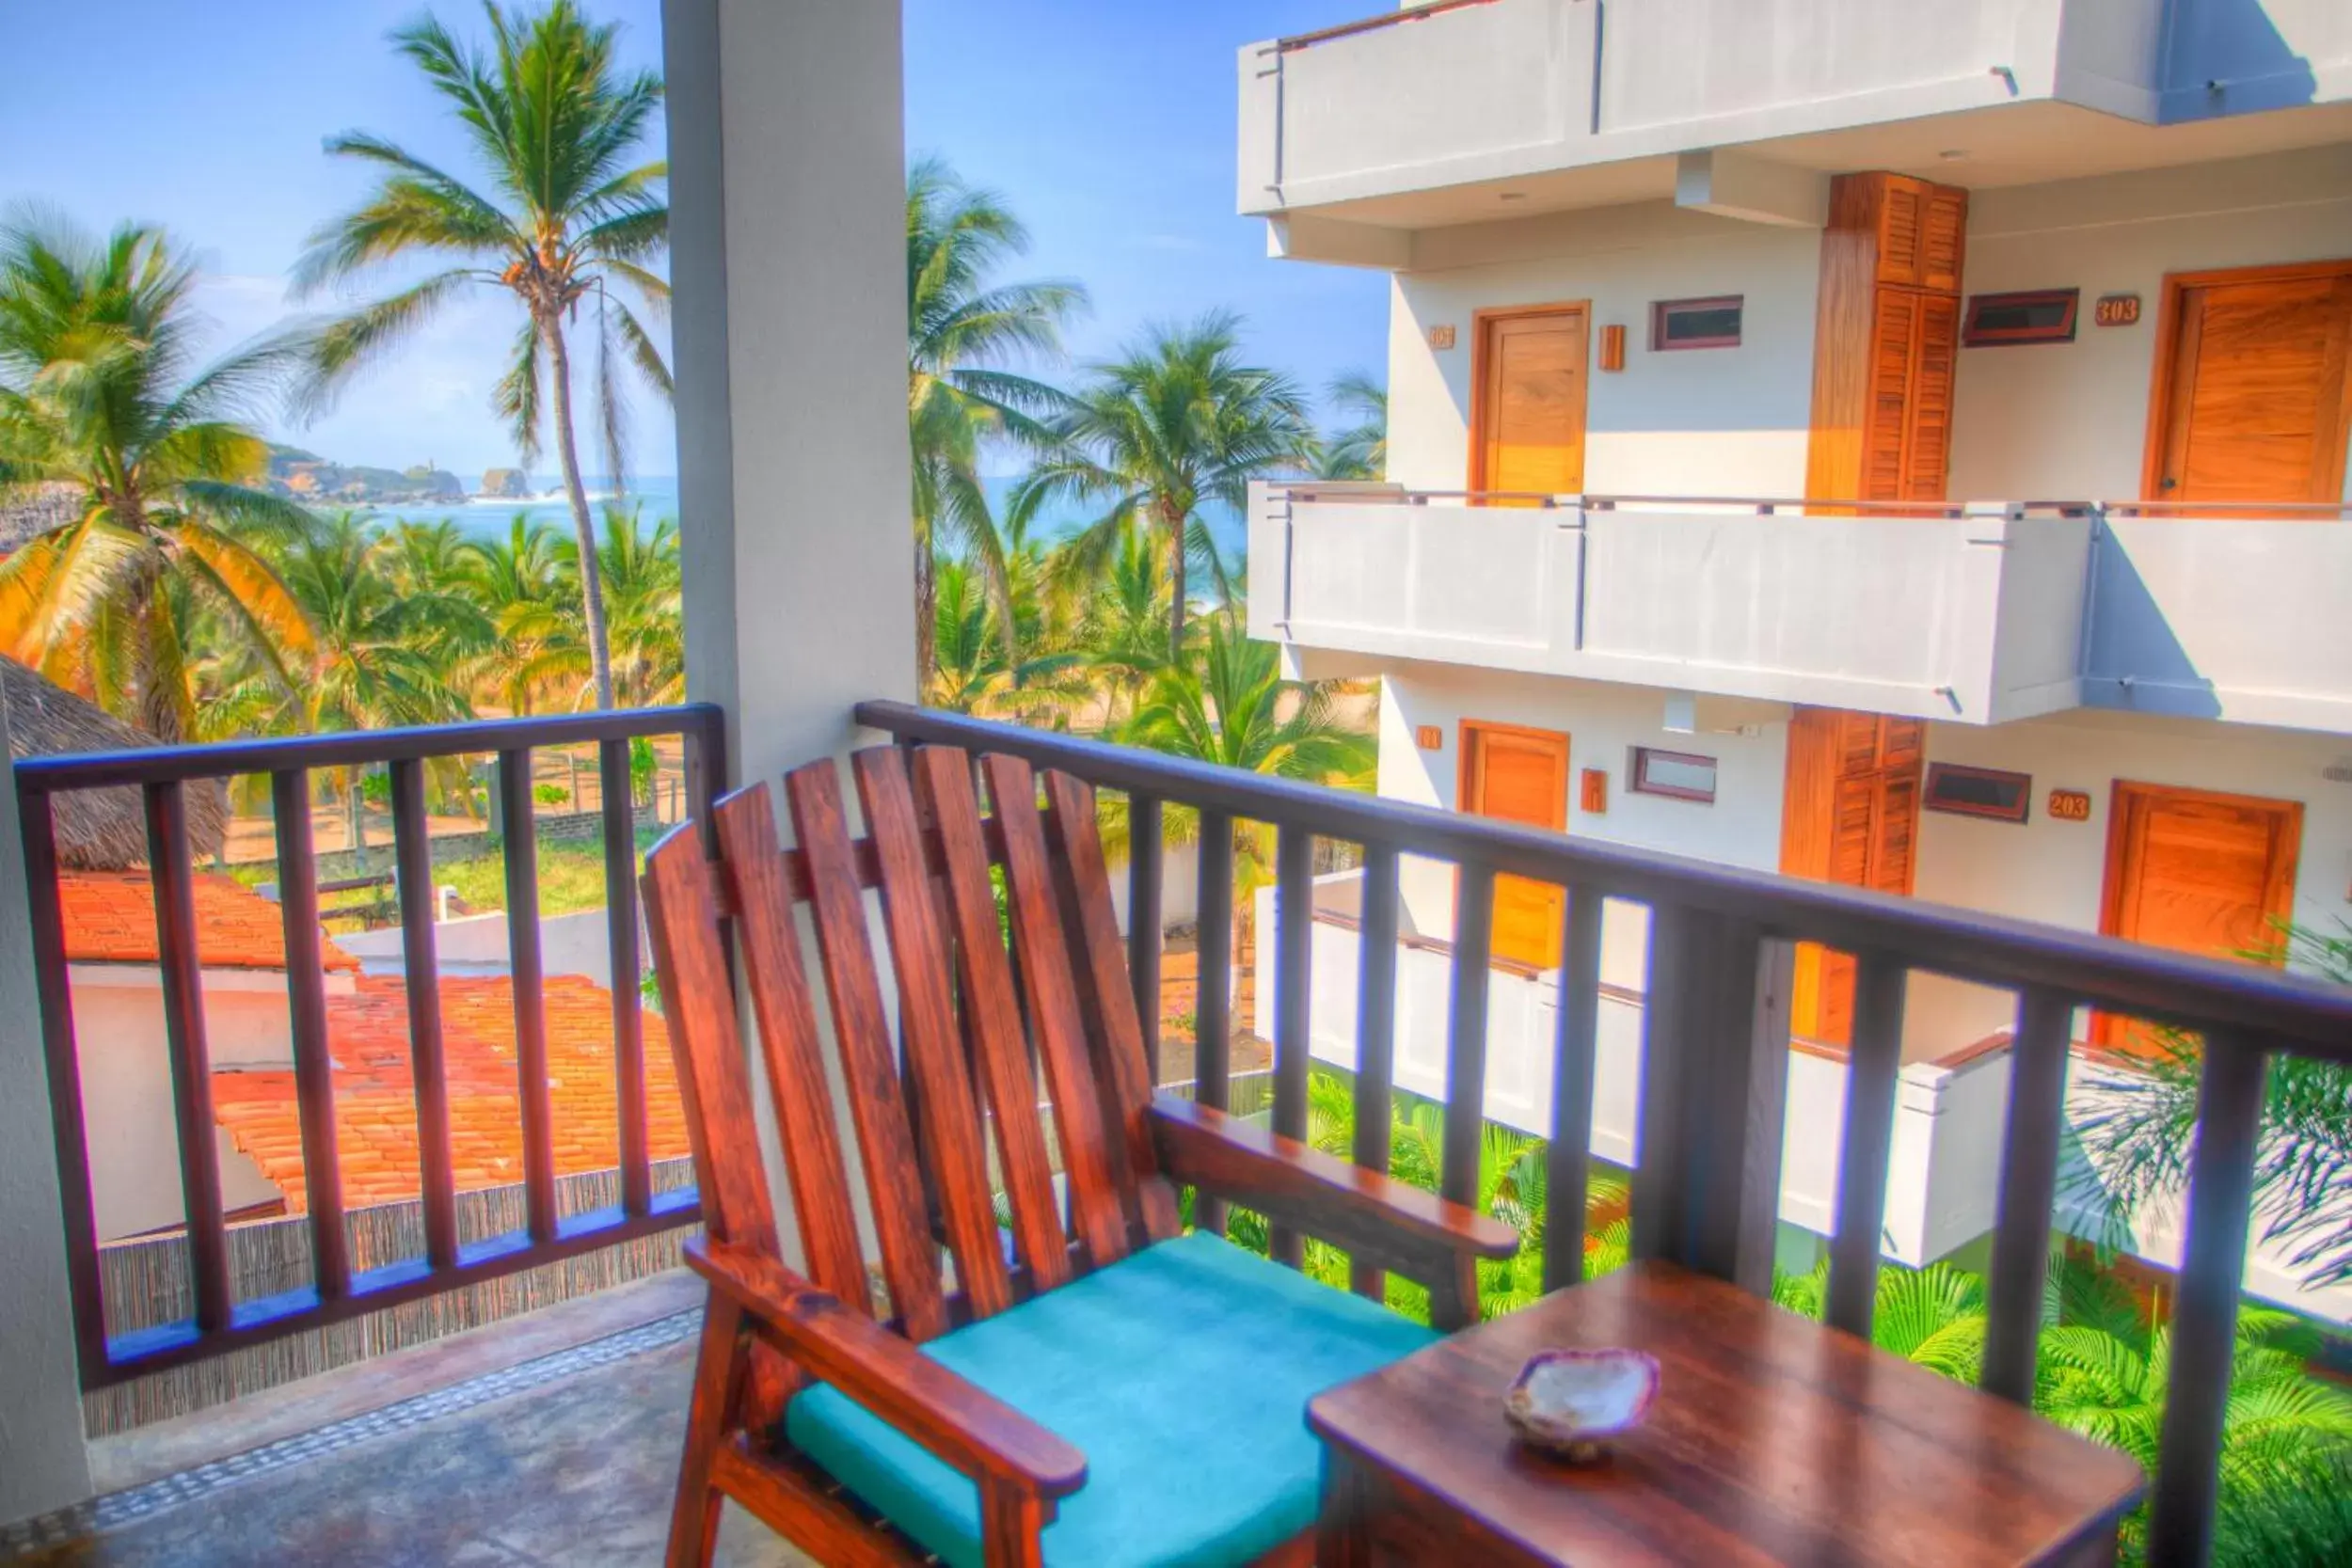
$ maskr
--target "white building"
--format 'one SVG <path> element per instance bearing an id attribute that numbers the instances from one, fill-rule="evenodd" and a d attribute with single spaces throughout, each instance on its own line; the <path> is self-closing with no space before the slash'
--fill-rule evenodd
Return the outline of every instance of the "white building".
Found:
<path id="1" fill-rule="evenodd" d="M 2352 514 L 2345 509 L 2352 352 L 2352 7 L 2316 0 L 1456 0 L 1240 51 L 1239 208 L 1265 218 L 1273 256 L 1391 273 L 1387 483 L 1263 486 L 1252 503 L 1250 624 L 1308 676 L 1378 676 L 1381 793 L 1740 865 L 1794 872 L 2209 953 L 2265 946 L 2283 920 L 2331 930 L 2352 911 Z M 1948 1255 L 1990 1229 L 2007 1079 L 2008 998 L 1922 976 L 1910 987 L 1886 1245 L 1909 1262 Z M 1488 1115 L 1547 1134 L 1562 895 L 1507 882 L 1497 899 Z M 1851 966 L 1811 953 L 1799 961 L 1783 1218 L 1830 1229 Z M 1406 871 L 1397 1079 L 1431 1093 L 1443 1084 L 1452 879 Z M 1644 911 L 1610 908 L 1596 1152 L 1628 1161 L 1644 968 Z M 1353 883 L 1321 883 L 1315 1053 L 1352 1061 Z M 2085 1016 L 2073 1095 L 2146 1040 Z M 2265 1254 L 2249 1286 L 2343 1319 L 2352 1291 L 2309 1291 Z M 2178 1226 L 2140 1215 L 2138 1250 L 2169 1261 Z"/>

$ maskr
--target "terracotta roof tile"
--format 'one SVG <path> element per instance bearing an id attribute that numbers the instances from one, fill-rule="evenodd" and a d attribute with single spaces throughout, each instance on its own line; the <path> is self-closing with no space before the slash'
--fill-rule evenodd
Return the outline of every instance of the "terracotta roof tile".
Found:
<path id="1" fill-rule="evenodd" d="M 338 1144 L 346 1208 L 415 1198 L 421 1191 L 404 980 L 396 976 L 361 976 L 352 994 L 328 997 L 328 1028 L 335 1084 Z M 440 991 L 456 1184 L 460 1191 L 520 1183 L 523 1170 L 512 981 L 505 977 L 443 977 Z M 611 993 L 581 976 L 562 975 L 544 982 L 556 1172 L 560 1176 L 613 1168 L 619 1162 Z M 307 1206 L 299 1123 L 291 1071 L 215 1073 L 215 1119 L 285 1195 L 291 1212 Z M 691 1152 L 663 1022 L 648 1010 L 644 1022 L 650 1156 L 658 1161 Z"/>
<path id="2" fill-rule="evenodd" d="M 67 958 L 78 962 L 157 963 L 159 955 L 152 886 L 148 873 L 79 871 L 61 873 L 58 881 Z M 224 875 L 198 874 L 193 886 L 199 961 L 207 968 L 282 969 L 286 966 L 280 907 Z M 328 971 L 358 971 L 358 960 L 329 941 L 323 943 L 325 966 Z"/>

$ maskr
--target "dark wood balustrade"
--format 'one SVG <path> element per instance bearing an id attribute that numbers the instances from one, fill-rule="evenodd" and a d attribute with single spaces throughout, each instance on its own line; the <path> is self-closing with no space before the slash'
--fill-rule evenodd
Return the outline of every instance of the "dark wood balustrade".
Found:
<path id="1" fill-rule="evenodd" d="M 1566 888 L 1548 1201 L 1555 1212 L 1581 1213 L 1587 1190 L 1603 899 L 1632 899 L 1652 911 L 1632 1219 L 1635 1256 L 1665 1259 L 1766 1293 L 1779 1192 L 1793 944 L 1815 940 L 1860 958 L 1827 1307 L 1830 1323 L 1866 1337 L 1871 1328 L 1908 975 L 1927 972 L 2007 990 L 2017 998 L 2014 1069 L 1999 1179 L 1982 1386 L 2018 1403 L 2030 1398 L 2058 1175 L 2065 1061 L 2074 1009 L 2087 1005 L 2193 1031 L 2206 1041 L 2159 1469 L 2153 1482 L 2149 1560 L 2162 1568 L 2208 1560 L 2266 1060 L 2274 1052 L 2352 1064 L 2352 989 L 2048 926 L 1657 853 L 893 703 L 858 706 L 858 721 L 911 745 L 933 741 L 1061 770 L 1139 801 L 1130 863 L 1132 966 L 1141 1015 L 1154 1017 L 1161 839 L 1141 826 L 1176 802 L 1200 814 L 1198 1101 L 1221 1107 L 1229 1070 L 1232 829 L 1238 819 L 1277 829 L 1275 1128 L 1305 1126 L 1311 1009 L 1309 846 L 1319 835 L 1365 849 L 1354 1159 L 1368 1169 L 1387 1168 L 1400 854 L 1438 858 L 1458 865 L 1441 1192 L 1474 1201 L 1485 1075 L 1486 989 L 1493 876 L 1504 872 Z M 1555 1289 L 1582 1278 L 1581 1226 L 1547 1227 L 1543 1278 Z M 1380 1272 L 1358 1265 L 1354 1288 L 1377 1296 Z M 1223 1215 L 1201 1204 L 1196 1221 L 1219 1227 Z M 1295 1257 L 1290 1239 L 1276 1231 L 1276 1256 Z"/>
<path id="2" fill-rule="evenodd" d="M 94 1387 L 693 1220 L 695 1195 L 654 1196 L 647 1181 L 627 752 L 632 736 L 685 735 L 691 814 L 707 827 L 724 768 L 721 711 L 697 706 L 27 761 L 17 768 L 85 1386 Z M 1303 1131 L 1309 1087 L 1311 847 L 1318 836 L 1364 847 L 1355 1162 L 1377 1170 L 1388 1164 L 1400 856 L 1436 857 L 1459 866 L 1441 1191 L 1474 1199 L 1483 1101 L 1490 883 L 1502 871 L 1567 888 L 1548 1180 L 1558 1212 L 1581 1213 L 1587 1186 L 1603 899 L 1629 899 L 1652 911 L 1634 1216 L 1635 1254 L 1675 1260 L 1760 1292 L 1768 1289 L 1778 1186 L 1793 944 L 1815 940 L 1860 958 L 1851 1084 L 1831 1255 L 1828 1321 L 1860 1335 L 1870 1329 L 1907 977 L 1922 971 L 2007 989 L 2017 997 L 2015 1056 L 1993 1247 L 1984 1386 L 2020 1403 L 2029 1397 L 2053 1217 L 2069 1021 L 2085 1005 L 2198 1032 L 2207 1044 L 2150 1553 L 2159 1565 L 2206 1560 L 2266 1061 L 2273 1052 L 2352 1064 L 2352 991 L 2314 981 L 2025 922 L 1600 843 L 894 703 L 873 702 L 855 717 L 907 744 L 938 742 L 1053 768 L 1129 796 L 1132 819 L 1130 971 L 1149 1051 L 1157 1053 L 1162 812 L 1172 803 L 1197 809 L 1201 832 L 1197 1101 L 1222 1109 L 1230 1093 L 1233 830 L 1243 820 L 1278 830 L 1274 1129 Z M 59 791 L 128 784 L 146 790 L 179 1125 L 207 1128 L 207 1063 L 187 888 L 183 783 L 268 774 L 277 811 L 294 1058 L 316 1277 L 311 1289 L 266 1301 L 229 1301 L 210 1139 L 182 1136 L 196 1304 L 190 1320 L 111 1341 L 105 1337 L 49 806 Z M 390 763 L 426 1183 L 427 1257 L 354 1273 L 342 1241 L 309 810 L 310 769 Z M 428 758 L 492 752 L 504 816 L 529 1224 L 520 1233 L 458 1244 L 446 1151 L 434 1149 L 436 1005 L 421 768 Z M 532 748 L 599 742 L 614 928 L 614 1034 L 623 1089 L 622 1201 L 614 1210 L 558 1219 L 551 1155 L 530 787 Z M 1582 1277 L 1580 1227 L 1548 1228 L 1543 1278 L 1556 1288 Z M 1377 1295 L 1381 1271 L 1359 1262 L 1354 1288 Z M 1296 1260 L 1296 1237 L 1277 1227 L 1276 1256 Z M 1201 1202 L 1196 1222 L 1222 1228 L 1221 1206 Z"/>
<path id="3" fill-rule="evenodd" d="M 689 816 L 705 823 L 725 768 L 723 712 L 710 704 L 29 759 L 16 763 L 36 963 L 82 1384 L 90 1390 L 694 1222 L 700 1206 L 692 1189 L 655 1194 L 648 1157 L 629 743 L 634 737 L 683 736 Z M 191 1316 L 161 1326 L 108 1335 L 59 885 L 53 800 L 72 790 L 135 785 L 144 794 L 194 1305 Z M 233 1300 L 222 1203 L 183 788 L 190 781 L 266 776 L 275 815 L 292 1050 L 313 1279 L 309 1288 L 254 1300 Z M 363 1270 L 352 1267 L 338 1149 L 310 784 L 317 769 L 388 766 L 419 1145 L 425 1255 Z M 495 789 L 503 823 L 527 1224 L 521 1232 L 461 1240 L 441 1026 L 424 768 L 434 759 L 495 754 Z M 561 1216 L 552 1135 L 531 766 L 533 749 L 592 743 L 598 747 L 612 955 L 621 1201 L 612 1207 Z"/>

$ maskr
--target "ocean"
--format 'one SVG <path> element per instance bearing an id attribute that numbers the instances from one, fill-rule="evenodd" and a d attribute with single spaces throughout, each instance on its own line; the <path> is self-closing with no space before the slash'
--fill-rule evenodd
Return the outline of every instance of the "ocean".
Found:
<path id="1" fill-rule="evenodd" d="M 364 509 L 369 515 L 385 521 L 455 522 L 464 532 L 478 537 L 503 536 L 516 515 L 550 524 L 568 533 L 572 524 L 568 506 L 560 494 L 560 477 L 535 474 L 529 479 L 534 494 L 529 500 L 475 499 L 421 506 L 377 506 Z M 606 504 L 637 504 L 647 526 L 662 518 L 678 516 L 678 483 L 675 476 L 639 476 L 631 478 L 625 492 L 615 490 L 608 480 L 592 476 L 587 482 L 592 505 L 599 514 Z M 1232 552 L 1246 542 L 1246 523 L 1232 510 L 1215 504 L 1202 508 L 1221 549 Z M 1075 530 L 1096 515 L 1084 506 L 1062 506 L 1042 518 L 1041 534 L 1049 539 Z M 992 476 L 983 482 L 993 506 L 1000 516 L 1016 479 L 1010 476 Z"/>

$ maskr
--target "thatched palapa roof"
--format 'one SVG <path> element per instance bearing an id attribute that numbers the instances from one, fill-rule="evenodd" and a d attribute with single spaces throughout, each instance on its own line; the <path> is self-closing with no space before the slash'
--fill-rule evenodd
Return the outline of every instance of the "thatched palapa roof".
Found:
<path id="1" fill-rule="evenodd" d="M 0 698 L 6 705 L 10 752 L 18 758 L 82 752 L 145 749 L 158 744 L 154 738 L 12 660 L 0 656 Z M 59 862 L 66 867 L 84 870 L 120 869 L 147 863 L 148 845 L 143 800 L 137 788 L 66 791 L 55 796 L 54 816 Z M 201 781 L 184 786 L 188 832 L 192 851 L 203 859 L 217 855 L 224 840 L 228 814 L 224 788 L 218 781 Z"/>
<path id="2" fill-rule="evenodd" d="M 5 557 L 31 538 L 73 520 L 83 510 L 85 495 L 78 485 L 54 483 L 24 486 L 0 499 L 0 557 Z"/>

